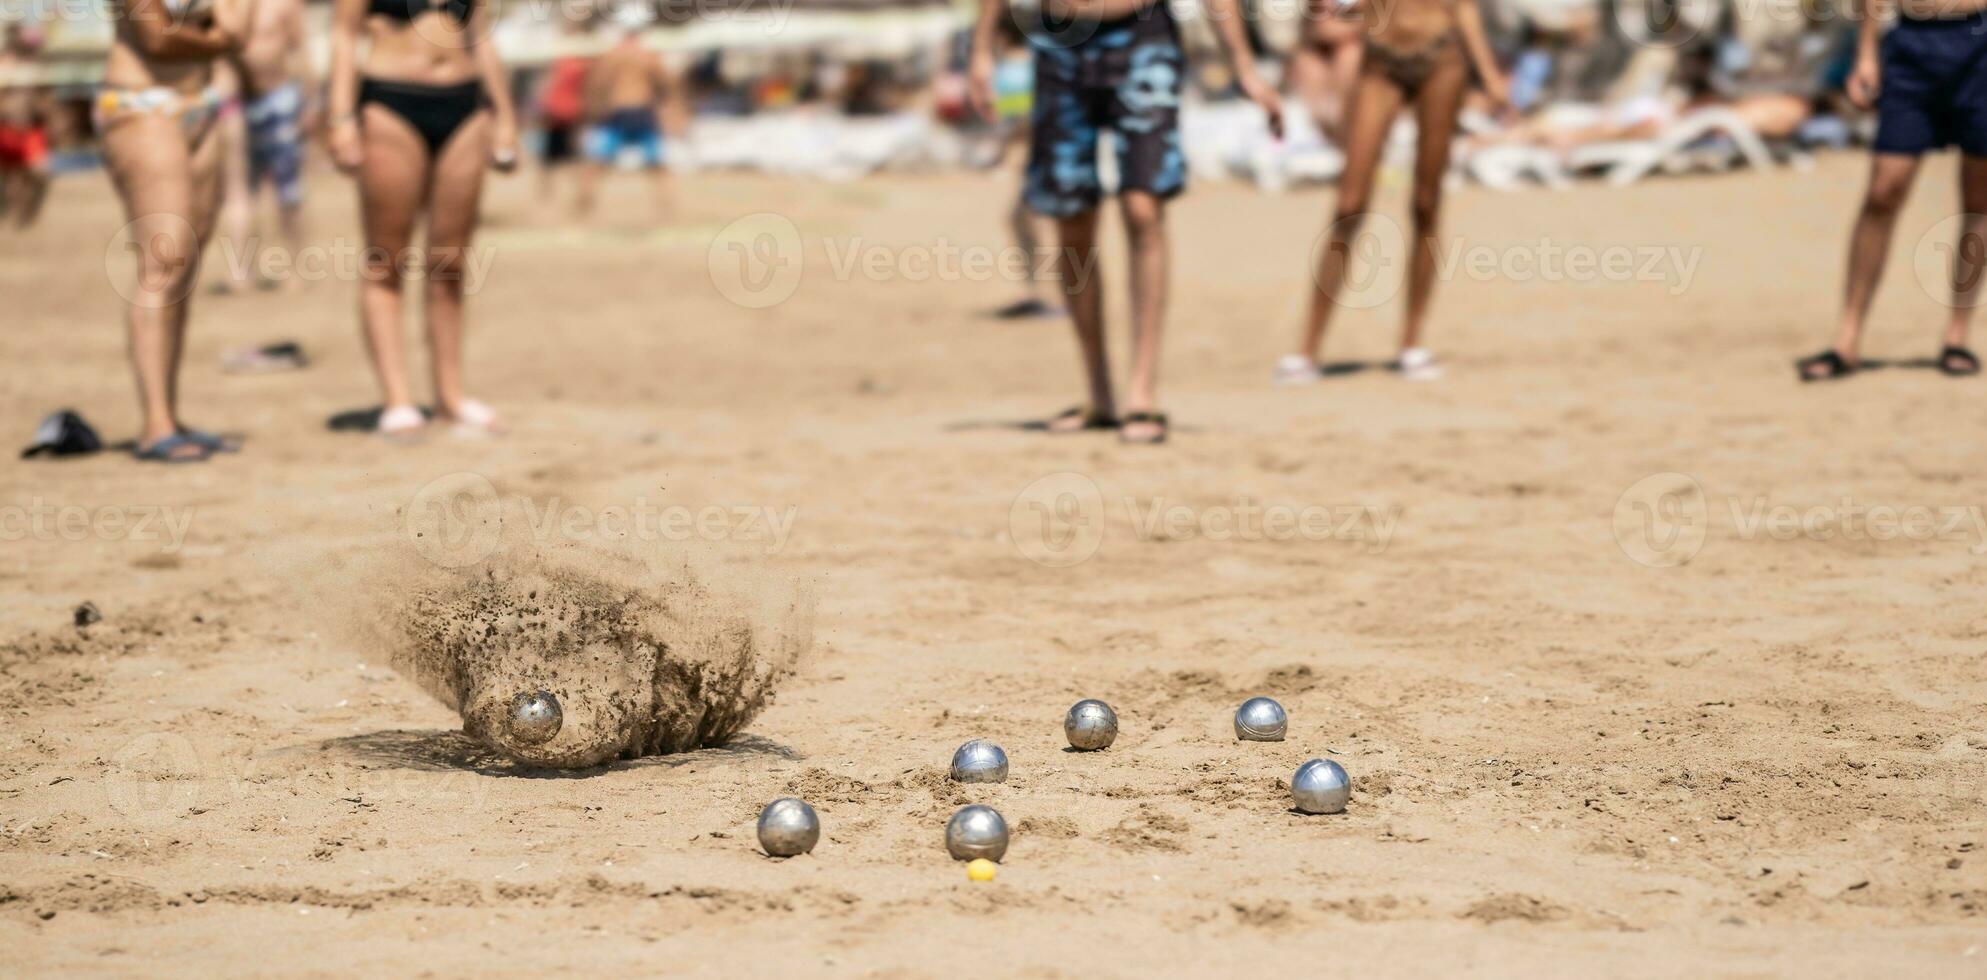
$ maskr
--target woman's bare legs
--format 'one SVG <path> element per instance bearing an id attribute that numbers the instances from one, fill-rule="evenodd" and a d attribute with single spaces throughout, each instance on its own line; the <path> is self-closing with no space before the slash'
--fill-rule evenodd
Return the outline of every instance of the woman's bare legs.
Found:
<path id="1" fill-rule="evenodd" d="M 1148 191 L 1126 191 L 1121 195 L 1120 206 L 1131 250 L 1131 307 L 1133 326 L 1132 366 L 1125 402 L 1126 413 L 1154 411 L 1162 332 L 1166 310 L 1169 254 L 1164 215 L 1164 202 Z M 1121 434 L 1127 441 L 1151 441 L 1164 433 L 1155 423 L 1128 424 Z"/>
<path id="2" fill-rule="evenodd" d="M 1402 351 L 1419 347 L 1437 271 L 1439 217 L 1444 179 L 1447 172 L 1460 109 L 1471 75 L 1465 62 L 1460 58 L 1435 69 L 1422 86 L 1414 107 L 1417 129 L 1417 139 L 1411 206 L 1413 229 L 1406 310 L 1401 343 Z"/>
<path id="3" fill-rule="evenodd" d="M 1090 395 L 1089 412 L 1114 418 L 1115 408 L 1105 341 L 1103 295 L 1096 240 L 1100 212 L 1094 208 L 1079 214 L 1057 219 L 1059 250 L 1057 268 L 1066 305 L 1070 310 L 1085 368 Z M 1050 422 L 1052 431 L 1070 431 L 1082 429 L 1085 419 L 1077 417 Z"/>
<path id="4" fill-rule="evenodd" d="M 442 149 L 433 171 L 429 199 L 429 223 L 426 264 L 426 320 L 437 406 L 441 417 L 462 422 L 465 397 L 462 380 L 463 299 L 471 265 L 468 254 L 480 213 L 481 187 L 490 152 L 491 115 L 481 111 L 461 126 Z"/>
<path id="5" fill-rule="evenodd" d="M 219 126 L 209 126 L 206 132 L 199 137 L 189 155 L 189 207 L 186 218 L 193 231 L 195 254 L 202 255 L 213 234 L 220 209 L 225 143 Z M 178 377 L 185 349 L 192 295 L 200 264 L 197 260 L 188 271 L 189 277 L 183 287 L 183 300 L 172 308 L 170 361 L 168 379 L 168 390 L 174 412 L 174 421 L 178 426 Z"/>
<path id="6" fill-rule="evenodd" d="M 375 103 L 362 106 L 364 160 L 359 176 L 360 201 L 367 248 L 362 268 L 361 313 L 368 349 L 381 386 L 385 409 L 414 408 L 414 397 L 409 384 L 402 328 L 403 304 L 403 262 L 408 258 L 414 225 L 427 197 L 430 169 L 425 146 L 415 131 L 400 117 Z"/>
<path id="7" fill-rule="evenodd" d="M 1338 199 L 1325 247 L 1320 251 L 1306 323 L 1298 353 L 1311 360 L 1316 360 L 1351 258 L 1351 244 L 1358 234 L 1370 205 L 1372 191 L 1386 138 L 1403 100 L 1401 90 L 1385 77 L 1370 71 L 1361 74 L 1353 90 L 1347 123 L 1346 162 L 1340 177 Z"/>
<path id="8" fill-rule="evenodd" d="M 188 216 L 193 210 L 192 156 L 177 118 L 140 112 L 118 119 L 103 135 L 104 152 L 111 176 L 126 207 L 130 240 L 137 264 L 137 279 L 129 295 L 128 346 L 143 418 L 138 443 L 142 449 L 178 432 L 175 377 L 185 303 L 199 264 L 199 238 Z M 200 456 L 200 447 L 185 446 L 183 455 Z"/>
<path id="9" fill-rule="evenodd" d="M 213 283 L 216 292 L 226 292 L 244 286 L 256 277 L 256 254 L 252 246 L 254 197 L 249 178 L 248 140 L 244 112 L 236 111 L 227 114 L 216 123 L 220 144 L 222 197 L 218 221 L 221 239 L 225 243 L 223 257 L 225 275 Z"/>
<path id="10" fill-rule="evenodd" d="M 1327 136 L 1335 144 L 1340 144 L 1344 138 L 1351 94 L 1357 86 L 1363 57 L 1363 36 L 1356 26 L 1349 34 L 1332 45 L 1325 60 L 1329 96 L 1325 106 L 1328 118 L 1320 121 Z"/>

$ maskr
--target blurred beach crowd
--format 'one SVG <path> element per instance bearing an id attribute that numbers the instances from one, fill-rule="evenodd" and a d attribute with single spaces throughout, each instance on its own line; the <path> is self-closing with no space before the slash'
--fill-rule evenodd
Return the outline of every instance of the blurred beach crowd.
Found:
<path id="1" fill-rule="evenodd" d="M 560 95 L 557 78 L 583 77 L 590 59 L 632 32 L 661 54 L 680 84 L 679 111 L 663 113 L 671 170 L 726 168 L 844 180 L 880 170 L 996 166 L 1025 128 L 1030 71 L 1025 28 L 1040 12 L 1018 6 L 999 79 L 1001 119 L 981 120 L 966 108 L 964 72 L 970 4 L 862 0 L 503 0 L 494 31 L 535 138 L 583 123 L 584 106 Z M 1559 186 L 1582 177 L 1626 183 L 1652 175 L 1805 164 L 1811 151 L 1866 141 L 1873 123 L 1841 95 L 1858 25 L 1846 0 L 1482 0 L 1498 56 L 1512 75 L 1512 107 L 1493 111 L 1487 103 L 1466 106 L 1454 177 L 1498 187 Z M 1231 177 L 1269 188 L 1332 180 L 1341 165 L 1330 122 L 1344 77 L 1305 68 L 1305 56 L 1357 41 L 1357 29 L 1332 31 L 1334 20 L 1385 15 L 1385 0 L 1358 0 L 1373 7 L 1306 7 L 1337 0 L 1257 0 L 1245 4 L 1250 42 L 1289 100 L 1291 131 L 1273 140 L 1260 116 L 1239 101 L 1196 0 L 1174 3 L 1191 57 L 1182 127 L 1196 178 Z M 33 125 L 46 133 L 54 173 L 94 167 L 88 108 L 110 31 L 105 0 L 0 0 L 7 50 L 0 58 L 0 127 Z M 310 0 L 311 62 L 322 67 L 330 4 Z M 1402 120 L 1394 149 L 1410 152 L 1412 122 Z"/>

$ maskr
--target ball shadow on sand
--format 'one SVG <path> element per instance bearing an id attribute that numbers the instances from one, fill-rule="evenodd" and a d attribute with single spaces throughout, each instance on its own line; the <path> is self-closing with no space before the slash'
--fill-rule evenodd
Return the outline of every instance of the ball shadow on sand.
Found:
<path id="1" fill-rule="evenodd" d="M 723 763 L 755 756 L 773 756 L 787 761 L 802 758 L 792 747 L 749 733 L 735 737 L 723 745 L 670 754 L 613 761 L 587 769 L 562 769 L 531 766 L 512 759 L 459 730 L 419 730 L 393 729 L 327 739 L 308 747 L 320 754 L 354 764 L 432 772 L 470 772 L 478 775 L 529 778 L 582 778 L 607 772 L 651 768 L 673 768 L 688 763 Z"/>

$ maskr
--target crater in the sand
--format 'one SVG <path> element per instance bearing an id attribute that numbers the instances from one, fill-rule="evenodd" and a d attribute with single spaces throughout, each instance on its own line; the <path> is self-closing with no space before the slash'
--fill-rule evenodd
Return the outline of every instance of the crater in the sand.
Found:
<path id="1" fill-rule="evenodd" d="M 725 745 L 771 701 L 779 683 L 794 671 L 811 642 L 811 604 L 793 588 L 734 579 L 721 586 L 681 565 L 659 570 L 629 560 L 569 548 L 508 551 L 470 568 L 451 569 L 419 562 L 367 575 L 363 608 L 355 611 L 365 645 L 461 715 L 467 738 L 506 758 L 535 767 L 575 768 Z M 516 711 L 526 708 L 536 724 L 519 725 Z M 547 705 L 525 705 L 539 691 L 549 696 Z M 550 703 L 556 703 L 558 725 L 550 725 Z"/>

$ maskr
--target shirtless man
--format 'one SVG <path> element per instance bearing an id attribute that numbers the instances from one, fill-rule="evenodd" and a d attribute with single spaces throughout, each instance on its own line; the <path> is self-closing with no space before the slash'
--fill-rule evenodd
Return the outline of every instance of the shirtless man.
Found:
<path id="1" fill-rule="evenodd" d="M 1166 0 L 1047 0 L 1036 23 L 1023 23 L 1036 57 L 1031 146 L 1025 191 L 1030 208 L 1057 221 L 1060 248 L 1058 277 L 1075 325 L 1089 389 L 1089 401 L 1042 423 L 1052 434 L 1115 429 L 1124 443 L 1154 444 L 1167 440 L 1168 420 L 1156 405 L 1160 342 L 1169 276 L 1164 203 L 1184 190 L 1187 174 L 1179 127 L 1179 111 L 1186 66 L 1177 27 Z M 1132 368 L 1120 418 L 1107 356 L 1096 238 L 1102 190 L 1097 161 L 1100 131 L 1109 128 L 1117 133 L 1120 205 L 1131 246 L 1133 346 Z M 1268 115 L 1272 130 L 1281 136 L 1281 97 L 1258 74 L 1236 0 L 1202 0 L 1208 19 L 1232 67 L 1240 90 Z M 983 118 L 995 119 L 996 26 L 1007 11 L 1006 0 L 981 0 L 969 71 L 971 98 Z"/>
<path id="2" fill-rule="evenodd" d="M 675 84 L 660 54 L 643 46 L 641 36 L 648 19 L 637 7 L 627 6 L 615 22 L 623 32 L 620 41 L 596 60 L 586 82 L 586 114 L 591 123 L 586 142 L 587 164 L 582 173 L 576 211 L 583 216 L 592 212 L 601 174 L 617 164 L 624 151 L 638 151 L 643 168 L 650 174 L 657 221 L 666 219 L 669 209 L 668 173 L 665 167 L 662 114 L 677 98 L 681 87 Z"/>
<path id="3" fill-rule="evenodd" d="M 0 48 L 0 214 L 21 230 L 32 226 L 45 198 L 49 180 L 46 96 L 36 83 L 34 56 L 42 44 L 39 29 L 18 21 L 8 26 L 4 50 Z"/>
<path id="4" fill-rule="evenodd" d="M 244 250 L 256 239 L 254 232 L 257 190 L 267 185 L 276 197 L 282 239 L 293 263 L 304 245 L 301 216 L 304 198 L 302 168 L 314 86 L 304 45 L 304 0 L 258 0 L 235 65 L 241 86 L 241 147 L 229 166 L 232 172 L 225 184 L 221 222 L 227 237 Z M 244 254 L 231 270 L 252 275 L 258 270 L 255 254 Z M 258 283 L 264 288 L 279 288 L 280 283 L 265 280 Z"/>
<path id="5" fill-rule="evenodd" d="M 1858 370 L 1860 336 L 1886 260 L 1896 222 L 1927 151 L 1957 144 L 1963 154 L 1959 174 L 1962 225 L 1953 252 L 1951 309 L 1937 366 L 1947 376 L 1977 375 L 1981 361 L 1966 347 L 1969 321 L 1987 265 L 1987 0 L 1898 0 L 1898 21 L 1879 47 L 1881 28 L 1878 0 L 1853 0 L 1854 16 L 1859 19 L 1858 51 L 1846 92 L 1857 105 L 1877 108 L 1879 120 L 1868 187 L 1852 234 L 1845 297 L 1834 347 L 1797 363 L 1802 381 L 1837 379 Z"/>

